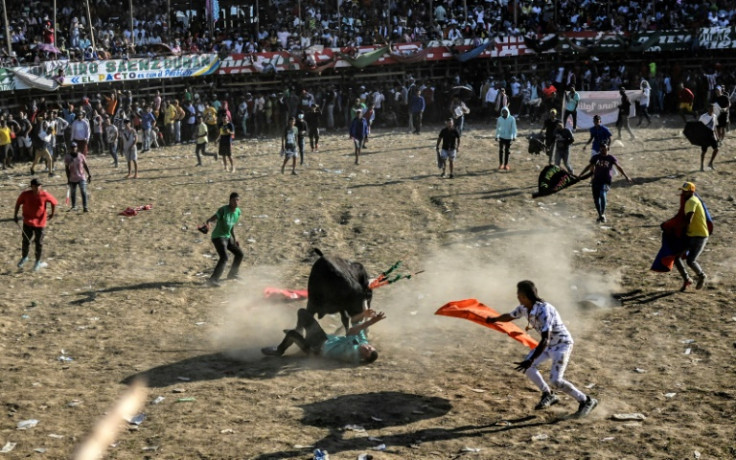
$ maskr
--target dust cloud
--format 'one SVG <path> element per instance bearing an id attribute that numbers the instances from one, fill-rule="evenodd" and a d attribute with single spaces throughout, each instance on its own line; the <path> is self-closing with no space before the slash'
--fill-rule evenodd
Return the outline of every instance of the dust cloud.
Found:
<path id="1" fill-rule="evenodd" d="M 615 277 L 575 270 L 574 265 L 576 242 L 584 237 L 579 228 L 557 227 L 528 221 L 523 224 L 529 228 L 507 231 L 490 245 L 456 244 L 430 251 L 418 266 L 400 266 L 399 274 L 425 270 L 420 274 L 374 291 L 373 309 L 386 312 L 387 320 L 373 327 L 373 340 L 405 346 L 417 345 L 430 340 L 434 346 L 442 347 L 461 341 L 468 325 L 456 319 L 435 316 L 434 312 L 448 301 L 475 298 L 501 313 L 511 311 L 518 303 L 516 296 L 516 282 L 527 279 L 536 283 L 540 296 L 555 306 L 574 335 L 587 329 L 586 324 L 596 313 L 581 308 L 577 302 L 587 299 L 610 299 L 610 293 L 618 289 Z M 219 310 L 221 327 L 214 331 L 212 342 L 216 348 L 237 359 L 248 360 L 261 358 L 260 347 L 278 344 L 283 337 L 283 330 L 293 328 L 296 323 L 296 310 L 306 305 L 306 301 L 282 303 L 264 299 L 263 288 L 271 286 L 299 289 L 307 286 L 284 286 L 281 273 L 287 271 L 276 267 L 254 267 L 242 273 L 244 286 Z M 334 333 L 340 324 L 338 315 L 330 315 L 319 321 L 328 333 Z M 526 321 L 522 319 L 516 323 L 524 329 Z M 378 265 L 372 261 L 358 260 L 368 265 Z M 352 254 L 337 254 L 351 259 Z"/>

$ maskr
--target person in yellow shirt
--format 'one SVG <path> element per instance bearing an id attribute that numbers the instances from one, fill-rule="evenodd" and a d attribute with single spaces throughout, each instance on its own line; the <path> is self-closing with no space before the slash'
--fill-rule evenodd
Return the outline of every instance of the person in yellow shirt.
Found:
<path id="1" fill-rule="evenodd" d="M 196 120 L 195 131 L 195 144 L 196 142 L 195 152 L 198 162 L 196 166 L 202 166 L 201 156 L 206 155 L 206 148 L 208 141 L 208 128 L 204 121 L 202 116 L 197 116 Z"/>
<path id="2" fill-rule="evenodd" d="M 175 140 L 175 123 L 178 111 L 175 100 L 171 100 L 167 106 L 164 115 L 164 122 L 166 129 L 166 133 L 167 137 L 166 141 L 167 145 L 172 145 Z"/>
<path id="3" fill-rule="evenodd" d="M 685 217 L 683 221 L 683 232 L 686 236 L 687 240 L 685 251 L 687 255 L 686 261 L 688 266 L 695 271 L 697 280 L 696 289 L 702 289 L 706 279 L 706 275 L 697 261 L 697 259 L 704 249 L 710 236 L 705 208 L 701 200 L 695 193 L 695 184 L 690 182 L 685 182 L 681 188 L 681 193 L 684 200 L 684 211 Z M 685 291 L 693 282 L 688 273 L 682 261 L 682 257 L 675 257 L 675 264 L 684 281 L 681 291 Z"/>
<path id="4" fill-rule="evenodd" d="M 2 169 L 4 170 L 9 167 L 12 168 L 11 160 L 12 158 L 11 141 L 12 143 L 11 134 L 11 130 L 6 121 L 4 117 L 0 121 L 0 157 L 2 160 Z"/>
<path id="5" fill-rule="evenodd" d="M 208 134 L 209 138 L 216 138 L 219 132 L 217 122 L 217 110 L 211 103 L 207 102 L 206 107 L 202 115 L 203 115 L 204 121 L 207 126 L 208 130 Z"/>

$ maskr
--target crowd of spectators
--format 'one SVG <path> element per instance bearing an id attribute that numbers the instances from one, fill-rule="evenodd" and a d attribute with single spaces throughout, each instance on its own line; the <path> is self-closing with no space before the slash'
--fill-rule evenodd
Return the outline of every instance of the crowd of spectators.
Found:
<path id="1" fill-rule="evenodd" d="M 167 18 L 167 3 L 163 0 L 133 1 L 132 28 L 130 11 L 109 0 L 90 0 L 91 27 L 87 19 L 86 2 L 57 1 L 57 20 L 54 28 L 51 2 L 36 0 L 6 0 L 8 10 L 18 13 L 9 16 L 9 30 L 12 52 L 8 55 L 5 35 L 0 38 L 3 52 L 2 65 L 27 64 L 52 59 L 90 60 L 150 55 L 162 53 L 192 53 L 207 52 L 240 53 L 305 49 L 313 45 L 329 47 L 356 46 L 403 42 L 426 42 L 433 40 L 483 39 L 497 35 L 520 35 L 575 31 L 607 31 L 626 32 L 732 26 L 736 21 L 736 4 L 726 0 L 703 2 L 684 0 L 643 1 L 639 0 L 614 0 L 607 2 L 588 0 L 472 0 L 464 2 L 453 0 L 419 2 L 406 0 L 361 0 L 337 2 L 320 2 L 312 0 L 262 0 L 259 9 L 223 8 L 216 23 L 210 24 L 204 11 L 184 13 L 173 8 Z"/>

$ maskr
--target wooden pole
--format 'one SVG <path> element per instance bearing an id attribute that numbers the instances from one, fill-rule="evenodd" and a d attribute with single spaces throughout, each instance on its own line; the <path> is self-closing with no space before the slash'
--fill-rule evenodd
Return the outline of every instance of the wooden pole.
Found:
<path id="1" fill-rule="evenodd" d="M 89 30 L 91 43 L 93 50 L 96 50 L 94 31 L 93 25 L 92 25 L 90 9 L 89 4 L 89 0 L 86 0 L 86 6 Z"/>
<path id="2" fill-rule="evenodd" d="M 3 17 L 5 28 L 6 39 L 7 49 L 8 56 L 10 56 L 12 52 L 11 40 L 10 33 L 10 27 L 8 21 L 7 9 L 6 0 L 2 0 L 3 10 Z"/>
<path id="3" fill-rule="evenodd" d="M 132 0 L 129 0 L 129 24 L 131 35 L 131 45 L 135 45 L 134 23 L 133 12 L 133 5 Z"/>
<path id="4" fill-rule="evenodd" d="M 53 31 L 54 46 L 58 47 L 56 32 L 57 22 L 57 4 L 56 0 L 54 0 L 53 3 L 53 20 L 52 25 L 54 32 Z M 57 58 L 58 60 L 58 55 Z"/>

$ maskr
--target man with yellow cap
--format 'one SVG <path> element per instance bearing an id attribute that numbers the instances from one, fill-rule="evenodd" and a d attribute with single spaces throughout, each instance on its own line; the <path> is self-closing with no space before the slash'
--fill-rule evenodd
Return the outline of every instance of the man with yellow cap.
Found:
<path id="1" fill-rule="evenodd" d="M 686 261 L 688 266 L 695 271 L 697 283 L 695 288 L 699 290 L 703 288 L 706 279 L 706 275 L 696 260 L 704 250 L 710 234 L 708 224 L 706 209 L 699 197 L 695 193 L 695 184 L 690 182 L 685 182 L 681 187 L 681 193 L 684 203 L 684 212 L 683 231 L 686 236 L 686 243 L 684 252 L 679 255 L 686 255 Z M 682 257 L 675 257 L 675 264 L 684 281 L 681 290 L 684 292 L 693 282 L 688 273 L 682 261 Z"/>

